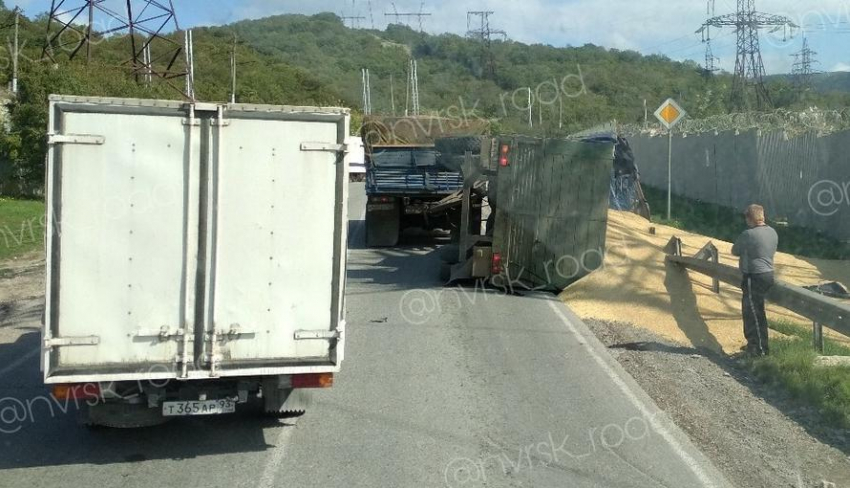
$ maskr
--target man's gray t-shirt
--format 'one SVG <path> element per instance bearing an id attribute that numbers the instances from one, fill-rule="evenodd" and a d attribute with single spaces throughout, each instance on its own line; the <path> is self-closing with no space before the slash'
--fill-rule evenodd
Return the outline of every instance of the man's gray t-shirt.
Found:
<path id="1" fill-rule="evenodd" d="M 737 239 L 732 250 L 733 255 L 739 256 L 739 268 L 743 273 L 752 274 L 774 272 L 774 257 L 778 244 L 778 235 L 772 227 L 764 225 L 745 230 Z"/>

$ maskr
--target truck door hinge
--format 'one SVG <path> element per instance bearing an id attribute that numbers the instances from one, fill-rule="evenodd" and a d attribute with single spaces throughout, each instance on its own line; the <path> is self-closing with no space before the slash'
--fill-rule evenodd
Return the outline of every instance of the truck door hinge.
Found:
<path id="1" fill-rule="evenodd" d="M 97 336 L 83 336 L 79 337 L 66 337 L 44 338 L 44 348 L 49 349 L 55 347 L 71 346 L 94 345 L 98 345 L 101 339 Z"/>
<path id="2" fill-rule="evenodd" d="M 329 330 L 325 331 L 315 330 L 299 330 L 294 333 L 295 340 L 333 340 L 338 339 L 342 336 L 339 330 Z"/>
<path id="3" fill-rule="evenodd" d="M 309 142 L 303 142 L 300 147 L 301 151 L 318 151 L 340 153 L 348 153 L 348 146 L 345 144 L 333 144 L 329 143 Z"/>
<path id="4" fill-rule="evenodd" d="M 103 145 L 105 142 L 105 137 L 99 135 L 77 134 L 48 134 L 48 145 L 63 144 L 97 145 Z"/>

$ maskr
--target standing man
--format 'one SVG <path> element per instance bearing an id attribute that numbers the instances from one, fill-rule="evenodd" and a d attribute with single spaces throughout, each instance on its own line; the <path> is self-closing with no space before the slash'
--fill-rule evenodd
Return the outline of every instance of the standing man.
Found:
<path id="1" fill-rule="evenodd" d="M 769 354 L 768 339 L 768 325 L 765 310 L 765 296 L 774 283 L 774 257 L 778 244 L 778 236 L 775 230 L 766 224 L 764 208 L 755 204 L 749 206 L 744 213 L 749 228 L 740 235 L 733 246 L 732 254 L 739 257 L 739 267 L 743 274 L 742 291 L 743 289 L 742 310 L 744 326 L 744 335 L 747 341 L 746 353 L 761 356 Z"/>

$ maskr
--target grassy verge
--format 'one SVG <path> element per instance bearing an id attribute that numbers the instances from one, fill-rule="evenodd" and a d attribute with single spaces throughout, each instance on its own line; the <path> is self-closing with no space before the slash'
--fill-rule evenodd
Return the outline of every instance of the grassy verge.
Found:
<path id="1" fill-rule="evenodd" d="M 0 196 L 0 262 L 43 249 L 43 243 L 44 229 L 42 224 L 44 213 L 44 205 L 42 201 L 12 199 Z"/>
<path id="2" fill-rule="evenodd" d="M 796 399 L 817 408 L 822 416 L 825 424 L 846 428 L 850 427 L 850 367 L 815 367 L 814 362 L 817 355 L 813 348 L 812 331 L 793 323 L 772 321 L 771 328 L 788 336 L 788 338 L 772 339 L 770 348 L 772 353 L 766 357 L 753 359 L 747 363 L 754 375 L 767 384 L 785 389 Z M 850 356 L 850 348 L 825 338 L 825 356 Z"/>
<path id="3" fill-rule="evenodd" d="M 650 187 L 644 187 L 644 191 L 652 210 L 653 221 L 669 226 L 723 240 L 732 243 L 746 227 L 741 211 L 674 195 L 672 201 L 673 217 L 669 222 L 666 218 L 667 197 L 666 190 L 661 190 Z M 774 222 L 770 222 L 779 234 L 779 251 L 806 257 L 839 260 L 850 259 L 850 244 L 844 243 L 812 229 L 794 226 L 778 225 Z"/>

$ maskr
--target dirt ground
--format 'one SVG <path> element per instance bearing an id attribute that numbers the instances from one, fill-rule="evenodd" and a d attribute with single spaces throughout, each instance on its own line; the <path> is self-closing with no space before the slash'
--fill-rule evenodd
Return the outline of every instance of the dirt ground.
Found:
<path id="1" fill-rule="evenodd" d="M 818 422 L 817 412 L 804 406 L 750 377 L 740 365 L 726 356 L 679 345 L 645 329 L 626 324 L 587 319 L 588 325 L 615 357 L 653 399 L 736 486 L 752 488 L 771 488 L 850 487 L 850 432 L 827 427 Z"/>
<path id="2" fill-rule="evenodd" d="M 722 283 L 720 295 L 712 292 L 710 278 L 666 264 L 664 248 L 673 235 L 683 240 L 683 255 L 690 256 L 695 254 L 710 240 L 718 247 L 722 263 L 737 266 L 737 260 L 731 254 L 731 243 L 652 223 L 632 213 L 610 211 L 605 266 L 564 291 L 562 298 L 580 317 L 614 321 L 627 319 L 630 323 L 658 334 L 679 344 L 719 352 L 736 353 L 744 343 L 740 310 L 741 294 L 739 289 Z M 803 258 L 779 252 L 776 257 L 777 278 L 796 285 L 811 285 L 835 280 L 850 285 L 850 262 Z M 768 318 L 794 321 L 809 327 L 809 321 L 783 309 L 768 305 Z M 844 337 L 826 332 L 836 339 L 844 341 Z M 650 233 L 651 226 L 655 228 L 655 234 Z"/>
<path id="3" fill-rule="evenodd" d="M 44 262 L 42 253 L 39 253 L 1 262 L 0 263 L 0 343 L 15 343 L 22 335 L 38 331 L 44 306 Z"/>

